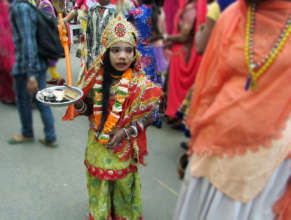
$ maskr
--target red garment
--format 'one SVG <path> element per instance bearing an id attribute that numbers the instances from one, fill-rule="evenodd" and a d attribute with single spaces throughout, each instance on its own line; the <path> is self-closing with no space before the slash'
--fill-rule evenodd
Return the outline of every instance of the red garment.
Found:
<path id="1" fill-rule="evenodd" d="M 172 34 L 174 30 L 174 22 L 175 16 L 179 8 L 179 2 L 176 0 L 165 0 L 163 9 L 164 9 L 165 14 L 166 18 L 166 21 L 167 33 Z"/>
<path id="2" fill-rule="evenodd" d="M 291 178 L 290 176 L 286 189 L 285 193 L 283 195 L 277 202 L 274 206 L 273 209 L 274 213 L 277 213 L 276 220 L 284 220 L 291 219 Z"/>
<path id="3" fill-rule="evenodd" d="M 0 12 L 1 10 L 0 17 L 0 100 L 6 101 L 9 102 L 15 102 L 15 95 L 13 89 L 13 82 L 12 77 L 10 73 L 13 67 L 14 61 L 14 46 L 11 31 L 9 17 L 8 12 L 9 4 L 0 0 Z"/>
<path id="4" fill-rule="evenodd" d="M 172 54 L 169 71 L 168 98 L 166 114 L 171 117 L 175 117 L 176 112 L 179 107 L 184 99 L 187 93 L 193 84 L 195 79 L 196 73 L 200 64 L 201 58 L 203 58 L 196 53 L 195 41 L 195 37 L 193 37 L 192 48 L 190 52 L 190 58 L 188 62 L 186 62 L 186 58 L 187 54 L 181 53 L 186 47 L 182 44 L 174 44 L 172 48 Z M 198 0 L 197 4 L 196 15 L 196 20 L 194 30 L 194 36 L 200 25 L 205 22 L 206 16 L 206 0 Z M 183 14 L 182 13 L 185 7 L 185 0 L 179 0 L 180 8 L 177 14 L 175 21 L 175 29 L 174 34 L 178 33 L 178 25 Z"/>
<path id="5" fill-rule="evenodd" d="M 10 103 L 15 103 L 15 94 L 13 88 L 13 78 L 11 74 L 7 72 L 6 73 L 2 72 L 0 72 L 0 100 L 3 101 Z"/>

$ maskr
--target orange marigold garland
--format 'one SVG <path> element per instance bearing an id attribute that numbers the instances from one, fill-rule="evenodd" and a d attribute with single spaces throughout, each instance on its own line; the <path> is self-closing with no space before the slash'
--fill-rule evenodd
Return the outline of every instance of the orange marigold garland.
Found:
<path id="1" fill-rule="evenodd" d="M 123 105 L 128 94 L 128 89 L 132 78 L 133 72 L 131 68 L 128 69 L 128 70 L 124 72 L 119 83 L 118 89 L 117 90 L 117 94 L 115 95 L 115 99 L 111 112 L 110 112 L 104 125 L 103 131 L 101 133 L 98 140 L 100 144 L 104 144 L 108 143 L 109 139 L 109 134 L 116 125 L 118 122 L 120 118 L 120 113 L 122 112 L 123 106 Z M 101 125 L 100 124 L 102 116 L 102 100 L 103 96 L 102 91 L 103 71 L 100 71 L 100 72 L 96 79 L 96 82 L 93 88 L 94 88 L 95 96 L 95 102 L 93 107 L 94 109 L 94 114 L 95 124 L 97 128 Z"/>

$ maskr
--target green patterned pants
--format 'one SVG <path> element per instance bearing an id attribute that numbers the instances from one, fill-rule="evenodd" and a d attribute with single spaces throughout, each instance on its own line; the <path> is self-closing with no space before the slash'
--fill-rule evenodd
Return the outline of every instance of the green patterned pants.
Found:
<path id="1" fill-rule="evenodd" d="M 87 172 L 87 186 L 89 197 L 90 219 L 99 220 L 108 220 L 112 219 L 117 220 L 142 220 L 142 210 L 141 189 L 140 178 L 138 172 L 129 173 L 126 177 L 114 181 L 102 180 L 92 176 Z"/>

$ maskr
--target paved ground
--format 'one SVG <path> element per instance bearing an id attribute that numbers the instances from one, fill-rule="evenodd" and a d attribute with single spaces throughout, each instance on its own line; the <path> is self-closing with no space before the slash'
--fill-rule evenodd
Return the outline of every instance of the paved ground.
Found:
<path id="1" fill-rule="evenodd" d="M 0 220 L 88 220 L 88 203 L 86 187 L 85 169 L 83 165 L 84 152 L 87 138 L 88 123 L 86 118 L 80 118 L 72 122 L 64 122 L 60 119 L 64 113 L 65 108 L 53 108 L 55 117 L 59 148 L 51 149 L 43 146 L 37 141 L 32 144 L 8 145 L 7 141 L 10 136 L 19 133 L 19 121 L 18 114 L 14 106 L 0 105 L 0 127 L 1 131 L 0 142 Z M 142 185 L 144 220 L 170 220 L 173 215 L 181 182 L 178 178 L 176 171 L 176 162 L 178 155 L 183 151 L 178 145 L 184 138 L 182 133 L 173 130 L 164 125 L 162 129 L 150 128 L 148 134 L 148 147 L 149 155 L 146 159 L 148 166 L 140 168 Z M 43 137 L 42 124 L 37 110 L 34 110 L 34 126 L 36 139 Z M 73 79 L 77 80 L 79 60 L 74 57 L 75 47 L 72 51 L 72 59 Z M 58 68 L 65 77 L 65 60 L 59 60 Z"/>

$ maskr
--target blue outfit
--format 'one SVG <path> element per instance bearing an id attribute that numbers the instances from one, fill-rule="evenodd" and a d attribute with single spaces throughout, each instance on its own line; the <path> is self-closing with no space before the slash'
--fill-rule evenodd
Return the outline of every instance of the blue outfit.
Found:
<path id="1" fill-rule="evenodd" d="M 221 12 L 225 10 L 224 9 L 228 7 L 228 6 L 234 2 L 236 1 L 234 0 L 218 0 L 218 2 Z"/>
<path id="2" fill-rule="evenodd" d="M 134 24 L 139 33 L 138 48 L 138 49 L 142 56 L 141 63 L 142 61 L 143 68 L 146 74 L 147 78 L 151 80 L 154 83 L 161 87 L 161 77 L 159 77 L 156 71 L 156 60 L 154 54 L 154 50 L 153 46 L 149 42 L 150 39 L 152 35 L 152 19 L 151 17 L 152 13 L 152 9 L 150 5 L 146 5 L 144 4 L 139 7 L 131 9 L 128 13 L 127 18 L 130 22 Z"/>
<path id="3" fill-rule="evenodd" d="M 38 55 L 37 41 L 36 37 L 37 19 L 35 12 L 31 6 L 26 3 L 20 2 L 22 0 L 14 0 L 10 6 L 10 18 L 13 36 L 13 40 L 15 47 L 15 63 L 12 72 L 14 79 L 14 85 L 16 96 L 16 102 L 22 127 L 22 135 L 26 137 L 33 137 L 31 98 L 27 90 L 27 81 L 28 77 L 33 76 L 37 79 L 39 90 L 46 88 L 46 80 L 47 60 Z M 44 126 L 45 140 L 49 143 L 56 141 L 56 138 L 54 126 L 54 120 L 53 115 L 49 107 L 35 100 L 37 108 L 39 109 Z"/>

